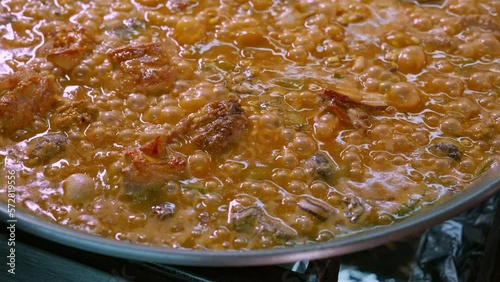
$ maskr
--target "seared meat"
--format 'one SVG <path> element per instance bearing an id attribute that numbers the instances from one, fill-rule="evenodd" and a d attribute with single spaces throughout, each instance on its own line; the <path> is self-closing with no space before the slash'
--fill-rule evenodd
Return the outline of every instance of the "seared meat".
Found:
<path id="1" fill-rule="evenodd" d="M 356 101 L 352 99 L 347 95 L 333 90 L 325 90 L 323 93 L 323 99 L 329 104 L 326 110 L 336 115 L 341 122 L 353 125 L 356 129 L 365 130 L 371 126 L 369 111 L 383 111 L 388 109 L 387 105 L 378 101 L 377 102 L 367 101 Z"/>
<path id="2" fill-rule="evenodd" d="M 200 111 L 199 116 L 195 116 L 193 120 L 194 124 L 194 129 L 192 137 L 192 141 L 199 145 L 203 149 L 213 152 L 219 152 L 223 150 L 240 139 L 246 127 L 247 120 L 239 103 L 232 101 L 228 101 L 226 102 L 218 102 L 209 104 Z"/>
<path id="3" fill-rule="evenodd" d="M 42 76 L 33 70 L 25 69 L 0 77 L 0 130 L 7 132 L 11 132 L 25 127 L 31 123 L 35 115 L 43 115 L 50 109 L 54 101 L 54 96 L 58 95 L 61 91 L 57 84 L 52 76 Z"/>
<path id="4" fill-rule="evenodd" d="M 338 105 L 343 108 L 352 108 L 350 107 L 369 109 L 380 110 L 384 110 L 387 108 L 387 104 L 383 103 L 379 101 L 375 103 L 371 101 L 356 101 L 352 98 L 346 93 L 344 94 L 334 90 L 327 89 L 323 93 L 323 97 L 332 104 Z"/>
<path id="5" fill-rule="evenodd" d="M 107 81 L 109 88 L 113 90 L 118 90 L 123 96 L 132 93 L 138 93 L 156 95 L 166 94 L 172 87 L 176 78 L 176 73 L 170 62 L 170 57 L 166 46 L 159 43 L 144 43 L 146 44 L 128 45 L 111 50 L 107 54 L 110 59 L 115 65 L 115 70 L 109 74 Z"/>
<path id="6" fill-rule="evenodd" d="M 251 206 L 230 214 L 230 221 L 238 232 L 242 232 L 253 233 L 258 235 L 269 234 L 277 238 L 288 239 L 297 236 L 297 231 L 286 224 L 282 221 L 272 217 L 266 213 L 262 208 L 255 206 Z"/>
<path id="7" fill-rule="evenodd" d="M 327 180 L 338 170 L 338 166 L 336 164 L 329 156 L 322 152 L 319 152 L 312 155 L 305 162 L 306 171 L 309 172 L 314 179 L 318 179 L 318 178 Z"/>
<path id="8" fill-rule="evenodd" d="M 460 161 L 461 159 L 462 154 L 460 150 L 456 145 L 444 143 L 439 143 L 431 146 L 430 148 L 432 152 L 442 156 L 447 156 L 457 161 Z"/>
<path id="9" fill-rule="evenodd" d="M 145 145 L 140 149 L 150 155 L 165 155 L 166 146 L 175 140 L 176 138 L 184 136 L 188 138 L 202 149 L 215 153 L 224 151 L 231 145 L 239 140 L 246 129 L 247 119 L 243 114 L 243 110 L 238 102 L 234 100 L 215 102 L 208 104 L 197 112 L 180 121 L 174 129 L 170 133 L 165 136 L 161 136 Z"/>
<path id="10" fill-rule="evenodd" d="M 92 102 L 86 101 L 80 100 L 82 101 L 75 101 L 66 103 L 62 106 L 56 109 L 52 117 L 51 123 L 54 128 L 63 129 L 63 130 L 81 125 L 86 125 L 90 123 L 98 117 L 99 111 L 97 107 Z"/>
<path id="11" fill-rule="evenodd" d="M 147 197 L 148 194 L 155 191 L 161 190 L 169 180 L 175 180 L 182 176 L 187 170 L 187 164 L 185 159 L 181 156 L 175 155 L 171 155 L 160 160 L 153 159 L 145 155 L 141 152 L 137 150 L 132 150 L 125 153 L 128 164 L 123 170 L 123 185 L 125 194 L 139 198 Z"/>
<path id="12" fill-rule="evenodd" d="M 45 163 L 58 154 L 65 150 L 68 143 L 68 139 L 66 135 L 61 133 L 50 133 L 39 137 L 35 138 L 28 143 L 28 148 L 27 155 L 30 159 L 31 162 L 38 163 Z"/>
<path id="13" fill-rule="evenodd" d="M 64 70 L 68 70 L 80 63 L 85 54 L 93 49 L 95 44 L 93 39 L 83 27 L 79 26 L 71 26 L 69 27 L 62 27 L 56 32 L 48 36 L 47 42 L 41 49 L 43 53 L 47 56 L 47 60 L 64 69 Z"/>

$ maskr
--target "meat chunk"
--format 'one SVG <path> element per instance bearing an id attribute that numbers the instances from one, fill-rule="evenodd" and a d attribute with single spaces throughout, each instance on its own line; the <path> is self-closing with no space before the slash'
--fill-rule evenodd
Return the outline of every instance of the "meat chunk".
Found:
<path id="1" fill-rule="evenodd" d="M 326 110 L 336 115 L 341 122 L 353 125 L 356 129 L 365 130 L 371 125 L 370 120 L 370 116 L 367 112 L 374 111 L 387 111 L 388 108 L 384 101 L 356 101 L 352 99 L 346 94 L 331 90 L 325 90 L 323 93 L 323 99 L 329 104 Z"/>
<path id="2" fill-rule="evenodd" d="M 132 93 L 141 93 L 147 95 L 158 95 L 166 93 L 172 88 L 176 78 L 176 73 L 171 64 L 168 49 L 166 45 L 159 43 L 143 43 L 145 44 L 127 45 L 108 51 L 107 55 L 116 67 L 109 75 L 107 80 L 108 88 L 119 91 L 119 94 L 126 95 Z"/>
<path id="3" fill-rule="evenodd" d="M 352 107 L 369 109 L 384 110 L 387 108 L 387 104 L 382 101 L 367 101 L 369 100 L 361 101 L 357 101 L 349 96 L 355 96 L 354 93 L 340 93 L 342 92 L 327 89 L 323 92 L 323 96 L 332 104 L 340 106 L 344 108 L 348 108 Z"/>
<path id="4" fill-rule="evenodd" d="M 239 103 L 232 101 L 220 102 L 212 103 L 203 108 L 199 117 L 194 119 L 195 124 L 192 137 L 192 141 L 199 145 L 203 149 L 213 152 L 219 152 L 223 150 L 233 143 L 238 141 L 246 128 L 247 120 Z"/>
<path id="5" fill-rule="evenodd" d="M 329 156 L 322 152 L 319 152 L 312 155 L 305 162 L 306 171 L 315 179 L 324 179 L 328 180 L 338 169 L 337 165 Z"/>
<path id="6" fill-rule="evenodd" d="M 57 66 L 65 70 L 69 70 L 75 66 L 81 61 L 85 54 L 93 49 L 95 45 L 94 39 L 90 35 L 82 26 L 67 26 L 61 28 L 54 33 L 49 35 L 47 42 L 41 49 L 46 56 L 48 61 L 50 61 Z"/>
<path id="7" fill-rule="evenodd" d="M 138 150 L 132 150 L 125 153 L 127 165 L 123 170 L 123 185 L 125 194 L 137 198 L 137 199 L 146 198 L 149 194 L 162 189 L 168 181 L 177 179 L 187 172 L 187 164 L 185 159 L 181 156 L 172 154 L 161 159 L 154 159 L 145 155 Z"/>
<path id="8" fill-rule="evenodd" d="M 49 111 L 54 101 L 54 97 L 60 94 L 61 90 L 52 76 L 42 76 L 33 70 L 25 69 L 20 71 L 0 77 L 0 130 L 8 133 L 28 126 L 33 120 L 35 115 L 42 115 Z"/>
<path id="9" fill-rule="evenodd" d="M 170 133 L 165 136 L 161 136 L 149 143 L 143 146 L 141 150 L 150 155 L 165 155 L 166 146 L 179 137 L 186 137 L 192 142 L 196 144 L 202 149 L 215 153 L 221 152 L 225 150 L 240 139 L 246 129 L 247 119 L 244 115 L 241 105 L 234 100 L 215 102 L 208 104 L 197 112 L 180 121 L 174 129 Z"/>
<path id="10" fill-rule="evenodd" d="M 90 123 L 98 117 L 99 111 L 97 107 L 93 103 L 88 101 L 80 100 L 66 103 L 60 107 L 56 109 L 52 116 L 51 125 L 55 128 L 64 130 L 69 128 L 78 126 L 82 125 L 86 125 Z"/>
<path id="11" fill-rule="evenodd" d="M 117 23 L 111 22 L 108 27 L 107 23 L 104 24 L 105 32 L 106 36 L 116 36 L 123 40 L 131 40 L 135 36 L 139 35 L 141 30 L 144 30 L 146 26 L 145 22 L 139 19 L 134 18 L 130 18 Z"/>
<path id="12" fill-rule="evenodd" d="M 51 133 L 35 138 L 28 143 L 28 148 L 27 155 L 32 163 L 44 163 L 48 162 L 51 158 L 64 151 L 68 143 L 68 139 L 67 136 L 61 133 Z"/>
<path id="13" fill-rule="evenodd" d="M 276 238 L 289 239 L 297 236 L 297 231 L 280 220 L 272 217 L 265 212 L 262 208 L 255 206 L 249 206 L 251 207 L 244 208 L 236 212 L 230 214 L 230 221 L 238 232 L 253 233 L 258 235 L 265 234 L 269 234 Z"/>
<path id="14" fill-rule="evenodd" d="M 430 148 L 432 152 L 438 154 L 436 155 L 446 156 L 452 158 L 453 160 L 460 161 L 461 159 L 462 154 L 460 150 L 456 145 L 445 143 L 439 143 L 431 146 Z"/>

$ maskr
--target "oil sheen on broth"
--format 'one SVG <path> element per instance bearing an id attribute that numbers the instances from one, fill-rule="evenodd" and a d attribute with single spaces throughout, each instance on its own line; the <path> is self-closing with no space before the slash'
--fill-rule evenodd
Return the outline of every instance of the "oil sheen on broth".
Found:
<path id="1" fill-rule="evenodd" d="M 500 2 L 492 0 L 405 1 L 401 0 L 364 1 L 288 0 L 183 0 L 47 1 L 0 0 L 0 168 L 3 175 L 15 169 L 17 206 L 50 221 L 83 231 L 120 240 L 177 248 L 208 249 L 258 249 L 326 241 L 368 228 L 387 225 L 463 191 L 500 153 Z M 0 178 L 1 196 L 6 203 L 7 178 Z"/>

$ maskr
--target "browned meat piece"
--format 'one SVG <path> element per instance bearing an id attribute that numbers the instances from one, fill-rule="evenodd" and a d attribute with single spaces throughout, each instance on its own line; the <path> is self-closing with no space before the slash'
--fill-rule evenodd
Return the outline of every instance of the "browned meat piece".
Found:
<path id="1" fill-rule="evenodd" d="M 23 128 L 28 125 L 33 121 L 35 115 L 43 115 L 50 109 L 54 101 L 54 96 L 59 95 L 61 91 L 53 77 L 49 76 L 42 76 L 32 70 L 26 69 L 0 77 L 0 130 L 7 132 L 11 132 Z"/>
<path id="2" fill-rule="evenodd" d="M 27 155 L 31 163 L 45 163 L 58 154 L 66 149 L 68 142 L 67 136 L 61 133 L 50 133 L 43 136 L 35 138 L 28 143 L 28 148 Z"/>
<path id="3" fill-rule="evenodd" d="M 442 143 L 437 143 L 439 144 L 435 144 L 430 147 L 430 150 L 434 153 L 441 156 L 447 156 L 457 161 L 460 161 L 461 159 L 462 154 L 460 150 L 456 145 L 452 144 Z"/>
<path id="4" fill-rule="evenodd" d="M 95 43 L 93 39 L 83 27 L 79 26 L 72 26 L 68 27 L 63 27 L 54 33 L 47 36 L 48 39 L 46 44 L 41 49 L 43 53 L 47 56 L 47 60 L 51 62 L 65 70 L 69 70 L 78 64 L 82 59 L 86 53 L 91 51 L 94 47 Z"/>
<path id="5" fill-rule="evenodd" d="M 337 116 L 341 122 L 353 125 L 357 129 L 366 130 L 370 125 L 370 115 L 366 112 L 371 111 L 385 111 L 389 108 L 384 105 L 372 104 L 364 103 L 366 102 L 355 101 L 348 96 L 336 91 L 330 90 L 325 90 L 323 93 L 324 100 L 328 101 L 328 106 L 327 111 L 331 112 Z"/>
<path id="6" fill-rule="evenodd" d="M 52 116 L 51 125 L 55 128 L 64 130 L 72 127 L 76 127 L 82 125 L 86 125 L 90 123 L 95 119 L 96 119 L 99 113 L 97 106 L 88 101 L 80 100 L 66 103 L 60 107 L 56 109 Z"/>
<path id="7" fill-rule="evenodd" d="M 315 179 L 324 179 L 328 180 L 338 169 L 337 164 L 326 154 L 322 152 L 317 152 L 309 157 L 305 162 L 305 167 L 307 172 Z"/>
<path id="8" fill-rule="evenodd" d="M 160 43 L 143 43 L 145 44 L 129 45 L 123 46 L 112 50 L 107 53 L 108 57 L 115 63 L 121 63 L 135 59 L 138 59 L 139 62 L 146 63 L 151 63 L 159 65 L 165 64 L 169 63 L 169 59 L 164 55 L 166 55 Z"/>
<path id="9" fill-rule="evenodd" d="M 151 193 L 162 189 L 168 181 L 177 179 L 187 172 L 187 167 L 186 161 L 182 156 L 174 155 L 170 155 L 160 160 L 153 159 L 145 155 L 140 150 L 132 150 L 125 153 L 126 160 L 128 164 L 123 170 L 123 185 L 125 194 L 137 198 L 142 198 L 146 197 Z"/>
<path id="10" fill-rule="evenodd" d="M 197 112 L 180 121 L 174 129 L 167 136 L 161 136 L 142 147 L 141 150 L 147 154 L 155 156 L 156 155 L 162 156 L 166 154 L 166 146 L 179 137 L 185 136 L 203 149 L 215 153 L 223 151 L 240 139 L 246 128 L 247 123 L 247 119 L 243 114 L 243 110 L 238 102 L 234 100 L 215 102 L 208 104 Z"/>
<path id="11" fill-rule="evenodd" d="M 107 82 L 108 88 L 119 91 L 123 95 L 131 93 L 139 93 L 155 95 L 167 93 L 172 87 L 176 78 L 176 73 L 174 69 L 170 64 L 170 57 L 167 50 L 167 47 L 160 43 L 144 43 L 146 44 L 128 45 L 111 50 L 107 54 L 108 56 L 115 65 L 114 71 L 110 73 Z"/>

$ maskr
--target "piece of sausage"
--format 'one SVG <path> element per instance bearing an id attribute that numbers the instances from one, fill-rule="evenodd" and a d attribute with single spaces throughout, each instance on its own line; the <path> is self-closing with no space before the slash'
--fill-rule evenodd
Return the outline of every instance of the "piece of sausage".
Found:
<path id="1" fill-rule="evenodd" d="M 194 130 L 191 138 L 194 143 L 198 144 L 201 148 L 211 152 L 221 152 L 240 139 L 246 128 L 247 120 L 243 113 L 241 106 L 238 102 L 230 100 L 230 101 L 217 102 L 209 104 L 199 112 L 200 116 L 194 119 Z M 214 120 L 207 121 L 207 118 Z"/>

